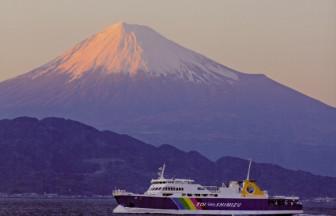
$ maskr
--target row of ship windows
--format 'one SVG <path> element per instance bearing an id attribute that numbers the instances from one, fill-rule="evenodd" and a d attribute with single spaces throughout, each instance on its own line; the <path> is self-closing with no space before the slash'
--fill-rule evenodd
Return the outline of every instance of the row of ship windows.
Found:
<path id="1" fill-rule="evenodd" d="M 281 200 L 269 200 L 269 204 L 272 206 L 283 206 L 287 205 L 285 206 L 289 205 L 294 206 L 292 205 L 297 205 L 297 201 Z"/>
<path id="2" fill-rule="evenodd" d="M 187 184 L 192 184 L 192 182 L 190 181 L 182 181 L 177 180 L 173 181 L 158 181 L 152 182 L 153 185 L 162 184 L 172 184 L 176 183 Z"/>
<path id="3" fill-rule="evenodd" d="M 203 196 L 204 197 L 211 196 L 216 197 L 219 195 L 217 194 L 188 194 L 182 193 L 182 196 L 193 196 L 193 195 L 197 197 Z"/>
<path id="4" fill-rule="evenodd" d="M 164 188 L 159 187 L 155 187 L 155 188 L 150 189 L 155 191 L 156 190 L 161 190 L 161 189 L 165 191 L 182 191 L 185 189 L 181 187 L 162 187 Z"/>
<path id="5" fill-rule="evenodd" d="M 214 197 L 218 197 L 218 194 L 191 194 L 187 193 L 189 194 L 182 193 L 182 197 L 183 196 L 193 197 L 191 196 L 199 197 L 203 196 L 204 197 L 210 196 Z M 163 193 L 163 196 L 169 196 L 174 194 L 168 193 Z"/>
<path id="6" fill-rule="evenodd" d="M 152 183 L 155 184 L 163 184 L 170 183 L 174 183 L 174 181 L 159 181 L 157 182 Z"/>
<path id="7" fill-rule="evenodd" d="M 159 187 L 155 187 L 150 190 L 162 190 L 160 189 L 167 191 L 182 191 L 185 189 L 181 187 L 182 188 L 178 187 L 162 187 L 164 188 Z M 204 190 L 206 189 L 202 187 L 198 187 L 197 190 Z"/>

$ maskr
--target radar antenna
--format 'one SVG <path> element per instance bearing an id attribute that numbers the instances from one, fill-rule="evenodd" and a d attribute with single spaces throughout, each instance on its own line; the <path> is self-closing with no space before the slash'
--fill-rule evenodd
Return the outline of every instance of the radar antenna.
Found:
<path id="1" fill-rule="evenodd" d="M 249 159 L 249 164 L 247 174 L 246 180 L 250 180 L 250 172 L 252 161 L 253 160 Z"/>
<path id="2" fill-rule="evenodd" d="M 164 179 L 165 166 L 165 162 L 162 167 L 159 168 L 159 172 L 158 173 L 159 179 Z"/>

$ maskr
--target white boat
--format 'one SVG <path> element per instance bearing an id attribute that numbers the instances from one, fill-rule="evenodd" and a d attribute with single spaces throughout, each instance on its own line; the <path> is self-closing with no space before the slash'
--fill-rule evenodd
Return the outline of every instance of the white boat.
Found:
<path id="1" fill-rule="evenodd" d="M 298 197 L 273 196 L 269 196 L 267 191 L 263 190 L 257 185 L 256 181 L 250 179 L 250 174 L 251 160 L 250 162 L 246 179 L 242 181 L 232 181 L 227 185 L 223 184 L 220 186 L 203 186 L 194 182 L 192 179 L 164 178 L 165 164 L 159 170 L 159 175 L 157 179 L 152 179 L 151 184 L 147 191 L 143 194 L 138 194 L 121 190 L 117 190 L 113 191 L 113 195 L 119 205 L 114 209 L 113 213 L 168 214 L 175 214 L 228 215 L 295 215 L 303 213 L 303 207 Z"/>

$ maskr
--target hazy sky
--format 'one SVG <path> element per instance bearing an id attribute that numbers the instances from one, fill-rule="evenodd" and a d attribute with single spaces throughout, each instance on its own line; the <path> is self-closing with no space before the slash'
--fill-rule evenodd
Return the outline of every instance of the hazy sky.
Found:
<path id="1" fill-rule="evenodd" d="M 148 25 L 170 39 L 182 45 L 207 56 L 225 65 L 246 73 L 262 73 L 284 84 L 336 107 L 336 0 L 202 0 L 169 0 L 165 1 L 153 0 L 23 0 L 0 0 L 0 81 L 19 75 L 45 63 L 70 48 L 76 43 L 118 21 Z"/>

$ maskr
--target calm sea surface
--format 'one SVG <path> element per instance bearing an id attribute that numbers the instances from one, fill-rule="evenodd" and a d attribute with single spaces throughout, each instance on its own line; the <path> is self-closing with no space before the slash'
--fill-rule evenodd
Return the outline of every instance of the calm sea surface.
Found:
<path id="1" fill-rule="evenodd" d="M 74 216 L 102 216 L 113 215 L 112 211 L 116 205 L 113 199 L 68 199 L 57 199 L 59 198 L 52 199 L 14 198 L 0 198 L 0 216 L 63 216 L 67 215 Z M 312 207 L 307 207 L 305 211 L 305 215 L 331 215 L 336 216 L 336 206 L 326 207 L 322 207 L 314 206 Z"/>

